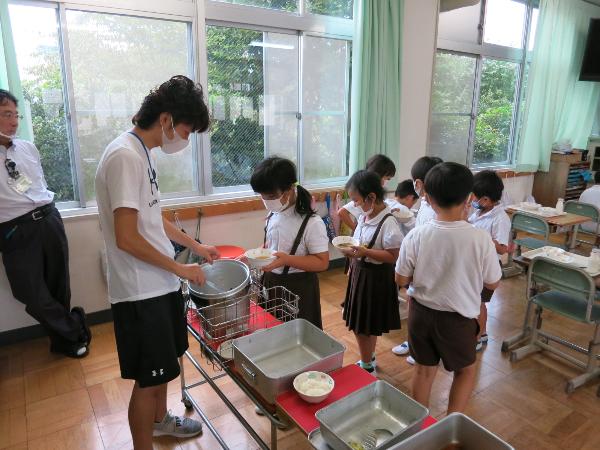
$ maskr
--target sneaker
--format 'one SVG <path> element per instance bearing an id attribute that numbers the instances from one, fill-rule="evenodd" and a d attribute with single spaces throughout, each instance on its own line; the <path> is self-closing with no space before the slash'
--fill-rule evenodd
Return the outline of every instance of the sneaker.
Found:
<path id="1" fill-rule="evenodd" d="M 378 366 L 377 365 L 376 358 L 374 354 L 371 360 L 371 365 L 374 367 Z M 356 362 L 356 365 L 360 365 L 361 361 L 362 360 L 360 360 Z"/>
<path id="2" fill-rule="evenodd" d="M 488 335 L 489 334 L 485 333 L 481 335 L 480 339 L 482 343 L 486 344 L 488 341 Z"/>
<path id="3" fill-rule="evenodd" d="M 176 416 L 172 415 L 170 409 L 163 418 L 162 422 L 154 424 L 153 437 L 167 435 L 182 438 L 184 438 L 196 436 L 202 433 L 202 424 L 198 421 L 185 417 Z"/>
<path id="4" fill-rule="evenodd" d="M 377 375 L 376 366 L 375 366 L 372 364 L 367 365 L 367 367 L 365 367 L 362 365 L 362 361 L 359 361 L 355 364 L 372 375 L 376 377 Z"/>
<path id="5" fill-rule="evenodd" d="M 60 345 L 51 343 L 50 347 L 50 351 L 53 353 L 61 354 L 68 357 L 77 359 L 78 358 L 82 358 L 88 355 L 89 349 L 87 345 L 83 343 L 79 343 L 64 345 Z"/>
<path id="6" fill-rule="evenodd" d="M 407 355 L 409 352 L 409 345 L 407 341 L 406 341 L 401 344 L 394 347 L 393 346 L 392 352 L 397 355 L 404 356 L 402 355 Z"/>
<path id="7" fill-rule="evenodd" d="M 92 334 L 90 329 L 87 323 L 87 319 L 85 311 L 82 307 L 72 307 L 71 312 L 78 316 L 82 326 L 83 334 L 81 342 L 89 346 L 92 339 Z"/>
<path id="8" fill-rule="evenodd" d="M 480 338 L 477 342 L 476 347 L 476 352 L 478 352 L 482 350 L 483 348 L 483 342 Z"/>
<path id="9" fill-rule="evenodd" d="M 406 359 L 406 362 L 411 365 L 415 365 L 416 363 L 416 362 L 413 357 L 409 355 Z"/>

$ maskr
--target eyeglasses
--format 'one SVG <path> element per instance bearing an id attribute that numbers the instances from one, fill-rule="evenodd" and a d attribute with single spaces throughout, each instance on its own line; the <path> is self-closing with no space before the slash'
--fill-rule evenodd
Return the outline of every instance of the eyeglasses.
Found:
<path id="1" fill-rule="evenodd" d="M 17 113 L 9 112 L 11 111 L 6 111 L 1 113 L 0 112 L 0 117 L 5 118 L 3 119 L 11 120 L 15 118 L 21 120 L 25 117 L 22 115 Z"/>
<path id="2" fill-rule="evenodd" d="M 7 170 L 9 177 L 15 180 L 19 178 L 19 172 L 16 168 L 16 163 L 7 157 L 5 161 L 5 166 Z"/>

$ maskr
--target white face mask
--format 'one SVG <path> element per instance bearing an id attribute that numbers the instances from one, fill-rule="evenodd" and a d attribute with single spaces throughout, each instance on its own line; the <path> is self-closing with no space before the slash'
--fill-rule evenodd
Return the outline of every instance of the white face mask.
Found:
<path id="1" fill-rule="evenodd" d="M 365 211 L 362 207 L 361 205 L 361 209 L 363 209 L 364 213 L 364 215 L 368 216 L 371 215 L 374 209 L 375 204 L 373 203 L 372 207 L 367 211 Z"/>
<path id="2" fill-rule="evenodd" d="M 172 129 L 174 134 L 174 138 L 169 138 L 164 131 L 164 128 L 162 131 L 162 141 L 161 150 L 167 154 L 171 154 L 179 152 L 185 149 L 189 144 L 189 140 L 184 139 L 175 131 L 173 120 L 171 116 Z"/>
<path id="3" fill-rule="evenodd" d="M 421 190 L 418 189 L 417 186 L 416 180 L 414 180 L 413 183 L 413 187 L 415 191 L 419 197 L 422 197 L 422 193 Z"/>
<path id="4" fill-rule="evenodd" d="M 283 196 L 283 195 L 276 199 L 272 199 L 268 200 L 263 198 L 262 200 L 267 210 L 271 212 L 272 213 L 277 213 L 281 212 L 288 207 L 288 201 L 284 204 L 280 201 Z"/>

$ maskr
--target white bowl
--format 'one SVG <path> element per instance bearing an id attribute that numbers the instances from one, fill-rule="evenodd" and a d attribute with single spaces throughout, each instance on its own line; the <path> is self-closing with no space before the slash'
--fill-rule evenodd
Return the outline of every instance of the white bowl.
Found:
<path id="1" fill-rule="evenodd" d="M 319 403 L 325 400 L 330 394 L 333 391 L 335 384 L 334 380 L 327 374 L 319 371 L 307 371 L 296 376 L 293 382 L 294 388 L 301 398 L 307 402 L 312 403 Z"/>
<path id="2" fill-rule="evenodd" d="M 392 215 L 396 218 L 398 222 L 403 223 L 409 222 L 410 220 L 414 218 L 414 214 L 412 211 L 408 210 L 398 210 L 392 212 Z"/>
<path id="3" fill-rule="evenodd" d="M 360 242 L 356 239 L 350 236 L 337 236 L 332 240 L 332 244 L 337 248 L 340 249 L 344 249 L 348 250 L 352 246 L 359 246 Z"/>
<path id="4" fill-rule="evenodd" d="M 277 258 L 273 255 L 274 251 L 266 248 L 255 248 L 245 252 L 245 255 L 250 265 L 255 268 L 260 268 L 268 265 L 273 262 Z"/>
<path id="5" fill-rule="evenodd" d="M 520 207 L 526 210 L 534 211 L 538 210 L 541 206 L 540 204 L 528 202 L 521 202 L 520 205 Z"/>

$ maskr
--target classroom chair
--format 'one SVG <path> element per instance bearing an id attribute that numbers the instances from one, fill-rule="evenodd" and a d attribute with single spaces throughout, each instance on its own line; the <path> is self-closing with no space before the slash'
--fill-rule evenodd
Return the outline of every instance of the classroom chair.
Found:
<path id="1" fill-rule="evenodd" d="M 580 225 L 575 225 L 573 232 L 574 234 L 572 242 L 575 243 L 579 242 L 593 246 L 595 245 L 599 237 L 600 229 L 600 211 L 595 205 L 572 200 L 565 202 L 564 208 L 565 212 L 587 217 L 595 224 L 595 232 L 591 233 L 586 231 L 580 230 Z M 581 240 L 577 239 L 578 232 L 583 234 L 593 236 L 593 241 Z"/>
<path id="2" fill-rule="evenodd" d="M 557 262 L 545 257 L 537 257 L 532 260 L 528 271 L 527 290 L 527 305 L 522 335 L 528 336 L 528 343 L 510 353 L 510 361 L 514 362 L 534 353 L 544 350 L 564 359 L 583 370 L 582 374 L 568 381 L 565 390 L 569 395 L 576 388 L 591 380 L 600 376 L 600 367 L 597 355 L 600 353 L 600 300 L 596 296 L 596 288 L 594 280 L 582 269 L 575 266 Z M 587 349 L 542 330 L 542 315 L 544 310 L 548 310 L 566 318 L 581 323 L 595 324 L 593 334 Z M 564 352 L 550 342 L 561 345 L 585 356 L 585 360 Z M 535 307 L 531 324 L 530 322 L 531 310 Z M 600 386 L 596 395 L 600 396 Z"/>
<path id="3" fill-rule="evenodd" d="M 543 218 L 536 216 L 520 212 L 515 212 L 512 217 L 511 224 L 511 231 L 513 238 L 513 243 L 517 246 L 516 250 L 517 256 L 521 256 L 522 246 L 533 250 L 546 246 L 554 246 L 559 247 L 559 245 L 549 242 L 550 231 L 549 224 Z M 529 237 L 517 238 L 517 232 L 525 232 L 531 234 L 543 236 L 543 239 Z"/>

